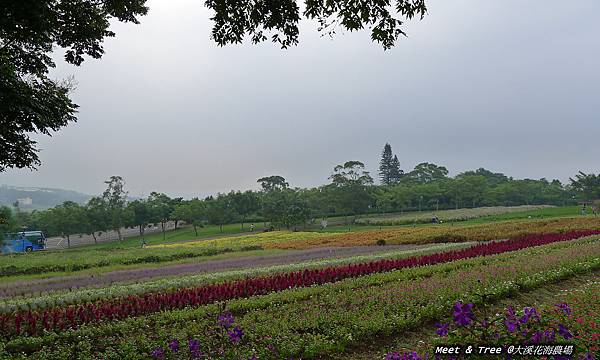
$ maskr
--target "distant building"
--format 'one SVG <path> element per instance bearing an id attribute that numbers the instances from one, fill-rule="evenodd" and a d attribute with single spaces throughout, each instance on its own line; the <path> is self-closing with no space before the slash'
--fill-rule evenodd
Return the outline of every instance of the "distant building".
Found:
<path id="1" fill-rule="evenodd" d="M 28 197 L 24 197 L 26 198 L 21 198 L 17 199 L 19 206 L 30 206 L 34 203 L 33 202 L 32 198 Z"/>

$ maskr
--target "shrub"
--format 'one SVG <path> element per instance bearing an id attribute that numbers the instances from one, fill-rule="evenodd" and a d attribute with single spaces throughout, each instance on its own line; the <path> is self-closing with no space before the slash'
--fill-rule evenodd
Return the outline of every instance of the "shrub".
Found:
<path id="1" fill-rule="evenodd" d="M 240 251 L 252 251 L 259 250 L 263 250 L 265 249 L 261 246 L 257 245 L 247 245 L 249 246 L 244 246 L 240 248 Z"/>

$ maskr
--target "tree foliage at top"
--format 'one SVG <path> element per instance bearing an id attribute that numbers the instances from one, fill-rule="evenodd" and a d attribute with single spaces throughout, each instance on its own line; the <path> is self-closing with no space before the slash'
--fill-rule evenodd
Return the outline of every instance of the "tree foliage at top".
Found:
<path id="1" fill-rule="evenodd" d="M 35 1 L 0 1 L 0 78 L 0 144 L 0 172 L 10 168 L 35 168 L 40 162 L 37 153 L 36 141 L 29 136 L 33 133 L 48 135 L 76 120 L 75 114 L 78 107 L 69 97 L 74 84 L 70 81 L 58 81 L 48 78 L 48 71 L 56 65 L 50 56 L 55 46 L 65 49 L 65 61 L 74 65 L 80 65 L 84 60 L 84 55 L 99 59 L 104 53 L 102 44 L 104 39 L 115 35 L 109 28 L 112 19 L 124 22 L 138 23 L 137 17 L 147 13 L 146 0 L 37 0 Z"/>
<path id="2" fill-rule="evenodd" d="M 13 168 L 36 168 L 40 163 L 36 141 L 31 138 L 31 134 L 49 135 L 75 121 L 78 107 L 70 98 L 75 82 L 51 80 L 48 76 L 48 70 L 56 66 L 50 56 L 54 47 L 65 49 L 65 62 L 79 66 L 87 56 L 97 59 L 104 54 L 103 39 L 116 35 L 110 28 L 111 21 L 138 23 L 138 18 L 147 14 L 146 0 L 40 0 L 36 1 L 0 1 L 0 104 L 0 172 Z M 339 29 L 351 31 L 370 29 L 372 41 L 379 43 L 386 49 L 392 48 L 399 36 L 406 34 L 402 29 L 404 21 L 418 17 L 423 18 L 427 11 L 425 0 L 394 0 L 337 1 L 305 0 L 301 6 L 297 0 L 206 0 L 204 4 L 214 12 L 211 18 L 214 22 L 211 37 L 220 46 L 241 42 L 248 36 L 254 44 L 270 40 L 284 48 L 297 44 L 299 33 L 298 25 L 301 18 L 316 20 L 322 33 L 332 35 Z"/>
<path id="3" fill-rule="evenodd" d="M 318 31 L 331 36 L 339 29 L 353 31 L 370 29 L 372 41 L 379 43 L 385 49 L 390 49 L 401 35 L 406 35 L 402 28 L 405 21 L 416 17 L 423 18 L 427 11 L 425 0 L 367 0 L 361 1 L 305 0 L 302 13 L 297 0 L 206 0 L 205 5 L 214 11 L 212 37 L 221 46 L 233 43 L 241 43 L 248 35 L 253 43 L 257 43 L 269 40 L 278 44 L 283 48 L 298 44 L 299 29 L 298 24 L 302 17 L 319 22 Z"/>

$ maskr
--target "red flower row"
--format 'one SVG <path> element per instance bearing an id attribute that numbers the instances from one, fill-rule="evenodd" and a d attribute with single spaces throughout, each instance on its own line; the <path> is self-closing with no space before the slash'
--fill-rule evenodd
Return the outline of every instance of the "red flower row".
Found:
<path id="1" fill-rule="evenodd" d="M 231 299 L 249 297 L 294 288 L 305 287 L 339 281 L 343 279 L 413 267 L 444 263 L 462 259 L 491 255 L 562 241 L 566 241 L 592 235 L 600 234 L 599 230 L 590 230 L 555 234 L 535 234 L 507 240 L 479 244 L 465 249 L 399 259 L 385 260 L 316 269 L 310 269 L 261 277 L 244 279 L 192 288 L 184 288 L 166 293 L 150 293 L 115 299 L 98 300 L 94 302 L 36 311 L 17 312 L 0 316 L 0 334 L 7 338 L 24 334 L 35 336 L 47 331 L 62 331 L 76 328 L 84 324 L 117 320 L 190 306 L 197 306 Z"/>

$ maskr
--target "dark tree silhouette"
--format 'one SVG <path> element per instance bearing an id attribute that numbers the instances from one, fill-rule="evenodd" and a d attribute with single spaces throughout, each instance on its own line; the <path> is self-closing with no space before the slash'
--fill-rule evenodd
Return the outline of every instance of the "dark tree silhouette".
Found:
<path id="1" fill-rule="evenodd" d="M 404 21 L 418 17 L 423 18 L 427 11 L 425 0 L 398 0 L 394 1 L 384 0 L 346 1 L 305 0 L 302 14 L 297 0 L 234 0 L 206 0 L 205 5 L 216 13 L 211 19 L 215 22 L 212 32 L 212 37 L 220 45 L 242 42 L 246 36 L 250 36 L 252 42 L 259 43 L 269 39 L 284 48 L 297 44 L 299 32 L 298 23 L 301 17 L 317 21 L 319 25 L 318 31 L 330 35 L 334 35 L 337 29 L 352 31 L 367 29 L 371 31 L 371 40 L 380 44 L 386 49 L 391 48 L 400 35 L 406 35 L 402 28 Z"/>
<path id="2" fill-rule="evenodd" d="M 115 35 L 109 28 L 111 18 L 119 21 L 137 23 L 137 16 L 146 14 L 148 10 L 145 5 L 145 0 L 110 0 L 85 1 L 40 0 L 36 1 L 0 1 L 0 144 L 0 172 L 10 168 L 35 168 L 40 162 L 37 154 L 36 141 L 31 139 L 30 134 L 35 133 L 49 135 L 76 120 L 75 114 L 78 107 L 68 96 L 73 87 L 73 81 L 55 81 L 48 78 L 48 71 L 55 66 L 50 56 L 55 46 L 65 49 L 65 61 L 78 66 L 84 61 L 84 55 L 99 59 L 104 54 L 102 43 L 104 39 Z"/>

